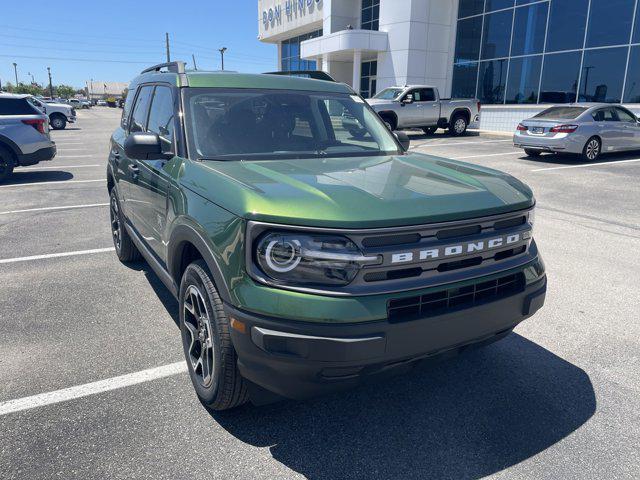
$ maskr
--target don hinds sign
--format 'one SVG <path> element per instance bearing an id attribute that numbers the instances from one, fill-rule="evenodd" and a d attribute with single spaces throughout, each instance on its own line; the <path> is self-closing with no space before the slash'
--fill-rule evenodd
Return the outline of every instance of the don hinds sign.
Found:
<path id="1" fill-rule="evenodd" d="M 321 8 L 322 4 L 322 0 L 285 0 L 285 1 L 262 11 L 262 18 L 265 29 L 267 27 L 282 23 L 283 19 L 290 20 L 309 13 L 312 13 L 315 8 Z"/>

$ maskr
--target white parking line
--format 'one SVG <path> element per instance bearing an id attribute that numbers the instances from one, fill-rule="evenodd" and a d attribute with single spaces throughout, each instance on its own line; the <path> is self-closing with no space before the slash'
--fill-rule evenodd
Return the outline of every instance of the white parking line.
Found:
<path id="1" fill-rule="evenodd" d="M 500 156 L 513 155 L 525 155 L 520 151 L 516 151 L 518 152 L 512 152 L 500 153 L 490 154 L 474 155 L 458 157 L 453 157 L 453 159 L 458 160 L 475 158 L 490 157 Z"/>
<path id="2" fill-rule="evenodd" d="M 56 145 L 57 146 L 62 145 L 66 146 L 67 145 L 85 145 L 85 143 L 83 142 L 66 142 L 58 140 L 55 141 Z"/>
<path id="3" fill-rule="evenodd" d="M 96 155 L 60 155 L 56 158 L 88 158 L 93 157 Z"/>
<path id="4" fill-rule="evenodd" d="M 443 147 L 454 146 L 469 145 L 486 144 L 496 143 L 509 142 L 514 141 L 510 139 L 508 140 L 494 140 L 474 142 L 463 142 L 449 143 L 437 144 L 425 142 L 426 143 L 419 144 L 412 148 L 418 148 L 416 147 L 427 148 Z"/>
<path id="5" fill-rule="evenodd" d="M 23 257 L 19 257 L 4 259 L 0 259 L 0 264 L 6 264 L 30 261 L 54 258 L 68 257 L 73 256 L 85 255 L 108 252 L 114 251 L 116 249 L 113 247 L 109 247 L 107 248 L 94 249 L 79 251 L 65 252 L 48 254 L 38 255 Z"/>
<path id="6" fill-rule="evenodd" d="M 0 211 L 0 215 L 14 214 L 19 213 L 26 213 L 44 211 L 68 210 L 72 209 L 76 209 L 97 207 L 108 206 L 110 203 L 102 203 L 98 204 L 72 205 L 67 206 L 47 207 L 27 209 L 7 211 Z"/>
<path id="7" fill-rule="evenodd" d="M 97 179 L 93 180 L 69 180 L 57 181 L 37 182 L 21 184 L 16 184 L 0 185 L 0 188 L 14 188 L 35 186 L 48 185 L 59 184 L 82 183 L 103 182 L 107 181 L 104 179 Z"/>
<path id="8" fill-rule="evenodd" d="M 96 164 L 92 165 L 71 165 L 51 166 L 43 167 L 39 166 L 31 167 L 26 167 L 16 170 L 20 172 L 31 171 L 46 170 L 66 168 L 69 169 L 84 168 L 95 167 L 99 167 L 102 165 Z"/>
<path id="9" fill-rule="evenodd" d="M 618 164 L 638 162 L 640 161 L 640 159 L 630 159 L 628 160 L 624 160 L 605 162 L 591 163 L 587 164 L 563 166 L 542 168 L 538 169 L 533 169 L 532 172 L 548 171 L 566 169 L 583 168 L 597 166 L 613 165 Z"/>
<path id="10" fill-rule="evenodd" d="M 187 364 L 182 361 L 98 381 L 49 392 L 7 401 L 0 403 L 0 416 L 62 402 L 97 394 L 155 380 L 187 372 Z"/>

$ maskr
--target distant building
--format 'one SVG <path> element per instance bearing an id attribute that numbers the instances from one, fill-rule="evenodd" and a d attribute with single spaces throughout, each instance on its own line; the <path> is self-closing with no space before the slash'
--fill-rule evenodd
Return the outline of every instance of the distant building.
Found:
<path id="1" fill-rule="evenodd" d="M 110 97 L 121 98 L 123 92 L 128 86 L 128 82 L 115 82 L 97 81 L 86 81 L 86 85 L 87 95 L 92 99 L 103 99 Z"/>

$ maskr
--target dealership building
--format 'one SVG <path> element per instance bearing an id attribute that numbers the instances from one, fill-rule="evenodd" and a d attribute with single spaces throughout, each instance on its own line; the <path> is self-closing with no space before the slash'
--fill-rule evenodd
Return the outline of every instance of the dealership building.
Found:
<path id="1" fill-rule="evenodd" d="M 623 102 L 638 114 L 640 105 L 640 0 L 258 0 L 259 40 L 278 45 L 279 70 L 324 70 L 339 81 L 347 83 L 366 97 L 393 85 L 422 84 L 437 86 L 442 97 L 477 98 L 483 103 L 481 129 L 512 131 L 519 120 L 534 114 L 549 104 L 580 102 Z"/>

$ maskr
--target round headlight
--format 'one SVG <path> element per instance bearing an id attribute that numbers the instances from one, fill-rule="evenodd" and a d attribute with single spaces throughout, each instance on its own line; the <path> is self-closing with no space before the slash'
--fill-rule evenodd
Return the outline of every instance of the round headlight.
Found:
<path id="1" fill-rule="evenodd" d="M 257 240 L 254 255 L 256 266 L 270 279 L 279 284 L 296 285 L 304 285 L 343 286 L 352 282 L 363 265 L 379 262 L 379 256 L 363 256 L 357 245 L 347 238 L 341 236 L 318 234 L 276 233 L 267 233 Z"/>
<path id="2" fill-rule="evenodd" d="M 289 272 L 298 266 L 301 260 L 300 253 L 300 249 L 301 243 L 297 240 L 286 240 L 282 238 L 270 240 L 267 245 L 265 251 L 265 261 L 271 270 L 281 273 Z"/>

